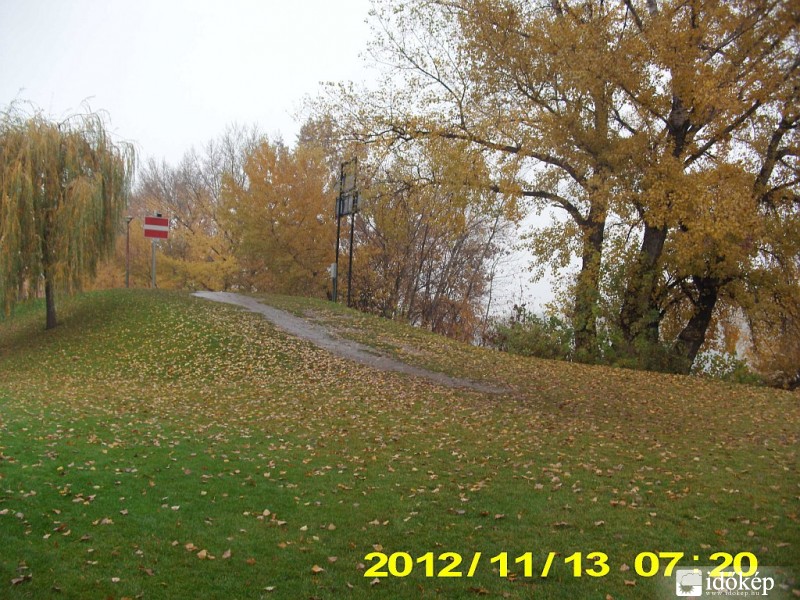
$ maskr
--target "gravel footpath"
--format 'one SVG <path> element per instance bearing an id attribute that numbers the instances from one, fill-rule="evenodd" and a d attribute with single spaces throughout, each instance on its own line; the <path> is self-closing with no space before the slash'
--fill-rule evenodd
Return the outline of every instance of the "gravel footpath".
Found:
<path id="1" fill-rule="evenodd" d="M 427 379 L 443 386 L 468 389 L 485 393 L 496 394 L 508 393 L 508 389 L 493 385 L 450 376 L 407 364 L 391 357 L 379 353 L 374 349 L 354 341 L 335 336 L 325 327 L 296 316 L 288 312 L 264 304 L 253 298 L 239 294 L 227 292 L 205 292 L 195 292 L 194 296 L 209 300 L 241 306 L 253 312 L 260 314 L 277 327 L 290 334 L 310 341 L 319 347 L 336 355 L 382 371 L 393 371 Z"/>

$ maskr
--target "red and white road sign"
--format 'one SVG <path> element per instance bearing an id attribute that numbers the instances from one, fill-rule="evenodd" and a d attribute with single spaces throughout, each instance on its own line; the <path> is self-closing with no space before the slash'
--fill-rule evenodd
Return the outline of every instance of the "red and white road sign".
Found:
<path id="1" fill-rule="evenodd" d="M 152 238 L 167 239 L 169 231 L 169 219 L 167 218 L 152 216 L 146 216 L 144 222 L 144 236 L 148 238 Z"/>

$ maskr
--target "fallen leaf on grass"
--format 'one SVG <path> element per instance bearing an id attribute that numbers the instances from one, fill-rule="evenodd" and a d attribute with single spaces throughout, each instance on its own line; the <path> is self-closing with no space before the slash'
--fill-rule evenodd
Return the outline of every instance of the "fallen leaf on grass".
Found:
<path id="1" fill-rule="evenodd" d="M 325 569 L 315 564 L 316 565 L 313 565 L 311 569 L 312 573 L 317 574 L 321 573 L 325 571 Z"/>

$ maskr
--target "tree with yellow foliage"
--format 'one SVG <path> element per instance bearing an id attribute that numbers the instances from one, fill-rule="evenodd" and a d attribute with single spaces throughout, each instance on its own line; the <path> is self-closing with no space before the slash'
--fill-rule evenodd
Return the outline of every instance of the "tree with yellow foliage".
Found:
<path id="1" fill-rule="evenodd" d="M 60 290 L 70 291 L 80 287 L 84 278 L 93 274 L 99 259 L 111 251 L 121 213 L 127 202 L 134 159 L 132 146 L 112 142 L 102 117 L 93 113 L 76 116 L 56 124 L 39 114 L 27 117 L 12 110 L 0 115 L 0 292 L 7 312 L 26 286 L 36 288 L 42 280 L 46 302 L 46 329 L 57 326 L 55 294 Z"/>
<path id="2" fill-rule="evenodd" d="M 248 156 L 262 139 L 257 129 L 231 125 L 220 137 L 207 143 L 201 151 L 193 149 L 187 152 L 176 167 L 150 159 L 139 173 L 137 188 L 132 201 L 131 213 L 140 223 L 145 215 L 158 212 L 170 218 L 173 223 L 168 240 L 159 242 L 159 286 L 187 289 L 227 290 L 239 284 L 240 268 L 233 250 L 237 242 L 228 226 L 229 221 L 223 198 L 224 180 L 244 185 L 247 177 L 244 168 Z"/>
<path id="3" fill-rule="evenodd" d="M 571 317 L 578 359 L 630 359 L 640 366 L 688 371 L 723 304 L 747 307 L 757 281 L 770 285 L 755 274 L 766 268 L 780 282 L 790 274 L 775 267 L 796 257 L 797 237 L 786 238 L 797 215 L 798 36 L 800 12 L 790 0 L 689 1 L 667 0 L 537 0 L 442 0 L 422 3 L 388 0 L 375 3 L 376 39 L 372 50 L 386 74 L 378 90 L 368 94 L 344 91 L 336 97 L 360 138 L 369 143 L 425 142 L 432 139 L 479 148 L 487 154 L 488 173 L 479 186 L 533 201 L 533 210 L 559 210 L 564 217 L 531 236 L 539 264 L 578 265 L 565 309 Z M 599 336 L 609 336 L 613 345 L 602 351 Z M 773 258 L 779 245 L 782 259 Z"/>
<path id="4" fill-rule="evenodd" d="M 227 177 L 223 186 L 224 216 L 222 222 L 235 241 L 233 251 L 239 262 L 238 280 L 245 289 L 324 297 L 328 286 L 328 266 L 333 260 L 335 234 L 334 205 L 336 179 L 329 167 L 328 158 L 322 148 L 311 140 L 290 149 L 282 143 L 263 140 L 250 152 L 244 165 L 244 179 L 240 181 Z"/>

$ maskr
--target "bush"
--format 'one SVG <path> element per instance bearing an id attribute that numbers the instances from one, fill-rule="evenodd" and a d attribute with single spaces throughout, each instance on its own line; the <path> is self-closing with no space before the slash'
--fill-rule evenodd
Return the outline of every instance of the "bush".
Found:
<path id="1" fill-rule="evenodd" d="M 568 360 L 572 358 L 573 350 L 573 332 L 569 325 L 556 316 L 540 316 L 530 311 L 523 305 L 514 305 L 512 316 L 496 324 L 493 328 L 488 340 L 491 345 L 501 350 L 520 355 L 551 359 Z"/>
<path id="2" fill-rule="evenodd" d="M 704 353 L 698 356 L 691 372 L 727 382 L 751 384 L 763 384 L 764 380 L 750 369 L 746 362 L 732 355 L 713 351 Z"/>

